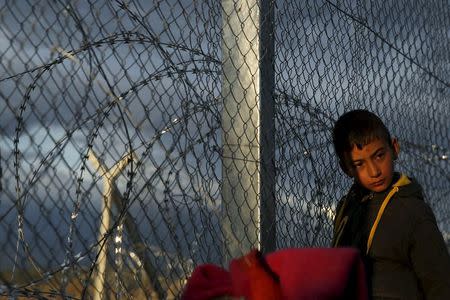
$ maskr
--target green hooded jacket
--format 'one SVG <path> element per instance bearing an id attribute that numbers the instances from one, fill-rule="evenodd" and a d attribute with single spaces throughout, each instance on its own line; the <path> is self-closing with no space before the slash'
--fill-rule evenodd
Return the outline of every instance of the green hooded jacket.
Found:
<path id="1" fill-rule="evenodd" d="M 407 300 L 422 299 L 450 299 L 450 255 L 431 208 L 424 200 L 422 188 L 415 180 L 396 173 L 391 187 L 380 193 L 370 192 L 354 184 L 347 195 L 340 201 L 337 207 L 334 228 L 333 247 L 357 247 L 362 254 L 366 267 L 369 289 L 372 299 L 403 299 Z"/>

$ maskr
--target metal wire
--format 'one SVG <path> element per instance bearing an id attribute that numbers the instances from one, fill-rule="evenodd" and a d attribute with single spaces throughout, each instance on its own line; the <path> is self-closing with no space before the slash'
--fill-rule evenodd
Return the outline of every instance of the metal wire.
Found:
<path id="1" fill-rule="evenodd" d="M 267 251 L 287 247 L 328 247 L 335 205 L 351 183 L 340 170 L 330 143 L 330 129 L 341 113 L 354 108 L 367 108 L 381 116 L 403 147 L 396 167 L 417 179 L 422 185 L 445 238 L 450 241 L 450 138 L 450 39 L 450 8 L 447 1 L 321 1 L 253 0 L 193 1 L 177 0 L 143 1 L 22 1 L 0 0 L 0 250 L 0 295 L 11 297 L 93 299 L 173 299 L 179 297 L 187 278 L 197 264 L 208 262 L 226 265 L 228 258 L 257 246 Z"/>

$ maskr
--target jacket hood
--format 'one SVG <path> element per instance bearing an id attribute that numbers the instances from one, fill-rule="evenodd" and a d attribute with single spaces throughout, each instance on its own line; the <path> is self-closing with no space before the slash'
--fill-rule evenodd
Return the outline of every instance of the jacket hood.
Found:
<path id="1" fill-rule="evenodd" d="M 423 191 L 421 186 L 417 181 L 417 180 L 411 177 L 406 177 L 411 181 L 407 184 L 400 186 L 398 192 L 398 196 L 401 197 L 409 197 L 413 195 L 421 196 L 423 195 Z"/>
<path id="2" fill-rule="evenodd" d="M 419 196 L 423 196 L 423 191 L 421 186 L 415 178 L 407 176 L 404 174 L 396 172 L 394 176 L 394 179 L 391 185 L 385 191 L 374 193 L 369 193 L 371 192 L 366 190 L 367 195 L 373 194 L 373 197 L 377 199 L 384 199 L 389 192 L 396 186 L 398 187 L 398 191 L 396 193 L 398 197 L 410 197 L 415 195 Z"/>

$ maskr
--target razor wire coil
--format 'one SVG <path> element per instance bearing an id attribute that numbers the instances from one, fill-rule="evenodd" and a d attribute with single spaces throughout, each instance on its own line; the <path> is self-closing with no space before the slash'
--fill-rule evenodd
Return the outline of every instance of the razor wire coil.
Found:
<path id="1" fill-rule="evenodd" d="M 259 127 L 247 115 L 259 108 L 223 85 L 241 86 L 244 96 L 251 92 L 257 77 L 237 79 L 225 72 L 229 51 L 236 50 L 224 36 L 224 22 L 233 22 L 234 14 L 226 15 L 225 2 L 172 0 L 150 1 L 53 1 L 27 2 L 3 0 L 0 4 L 0 240 L 2 255 L 0 262 L 0 295 L 14 297 L 89 299 L 96 296 L 114 298 L 177 298 L 194 267 L 203 262 L 223 263 L 227 233 L 222 220 L 228 217 L 224 197 L 224 186 L 234 181 L 226 176 L 226 162 L 231 161 L 239 178 L 248 178 L 252 185 L 257 175 L 249 165 L 260 161 L 249 145 L 226 145 L 227 134 L 234 134 L 238 141 L 252 141 L 252 130 Z M 450 45 L 449 41 L 450 7 L 446 1 L 385 1 L 381 3 L 366 1 L 232 1 L 235 11 L 247 9 L 251 12 L 236 25 L 228 24 L 244 60 L 231 61 L 237 71 L 252 68 L 252 48 L 241 47 L 238 40 L 244 37 L 249 44 L 257 42 L 250 29 L 258 22 L 253 13 L 267 4 L 274 6 L 273 32 L 269 34 L 274 44 L 274 86 L 272 92 L 274 107 L 274 195 L 276 206 L 271 223 L 276 229 L 276 248 L 329 246 L 335 205 L 351 183 L 338 168 L 330 140 L 331 127 L 339 115 L 352 108 L 366 108 L 380 115 L 403 146 L 397 167 L 420 181 L 446 240 L 450 241 L 449 199 L 450 189 L 449 100 Z M 237 186 L 249 200 L 235 209 L 237 213 L 255 215 L 258 210 L 251 198 L 261 192 L 243 180 Z M 232 225 L 237 240 L 252 239 L 254 232 L 246 231 L 242 234 Z M 123 159 L 123 169 L 113 179 L 107 174 Z M 107 215 L 111 223 L 102 236 L 97 236 Z M 232 110 L 223 100 L 231 95 L 236 102 Z M 95 281 L 103 277 L 103 291 L 96 291 Z M 236 129 L 227 125 L 240 122 L 244 130 Z M 106 261 L 103 274 L 98 270 L 102 259 Z M 243 196 L 233 189 L 232 197 Z M 260 224 L 247 224 L 250 229 Z"/>

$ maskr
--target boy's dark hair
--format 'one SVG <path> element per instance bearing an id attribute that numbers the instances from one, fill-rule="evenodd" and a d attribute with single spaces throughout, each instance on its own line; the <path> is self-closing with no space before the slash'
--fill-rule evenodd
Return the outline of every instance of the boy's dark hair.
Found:
<path id="1" fill-rule="evenodd" d="M 333 129 L 333 142 L 336 153 L 340 161 L 344 163 L 345 153 L 350 153 L 355 144 L 360 149 L 375 139 L 379 138 L 384 139 L 391 145 L 391 136 L 387 128 L 379 117 L 370 111 L 359 109 L 350 111 L 342 115 L 336 122 Z"/>

